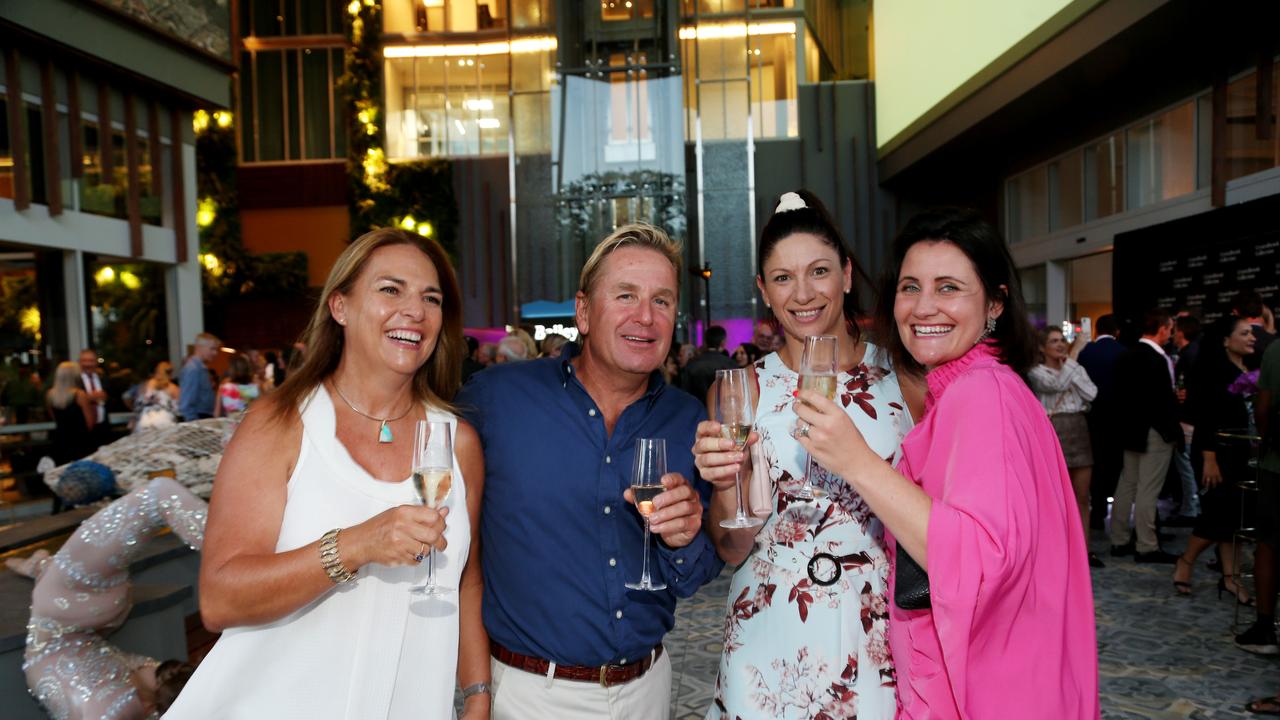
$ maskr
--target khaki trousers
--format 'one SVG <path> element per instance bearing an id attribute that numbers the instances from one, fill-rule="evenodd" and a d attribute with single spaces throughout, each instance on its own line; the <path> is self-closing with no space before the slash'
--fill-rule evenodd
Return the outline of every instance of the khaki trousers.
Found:
<path id="1" fill-rule="evenodd" d="M 516 669 L 491 658 L 492 720 L 668 720 L 671 694 L 672 670 L 668 652 L 664 652 L 647 673 L 631 682 L 606 688 L 597 683 L 550 678 Z"/>
<path id="2" fill-rule="evenodd" d="M 1159 546 L 1155 523 L 1157 510 L 1156 505 L 1173 453 L 1173 444 L 1165 441 L 1155 430 L 1148 430 L 1147 452 L 1143 453 L 1125 450 L 1123 468 L 1114 496 L 1111 515 L 1111 545 L 1125 545 L 1130 540 L 1130 509 L 1134 516 L 1133 530 L 1136 534 L 1135 552 L 1144 553 L 1158 550 Z"/>

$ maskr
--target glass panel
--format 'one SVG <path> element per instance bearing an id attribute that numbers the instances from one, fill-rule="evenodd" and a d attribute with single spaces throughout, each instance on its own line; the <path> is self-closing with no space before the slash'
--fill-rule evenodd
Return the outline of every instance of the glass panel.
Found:
<path id="1" fill-rule="evenodd" d="M 47 204 L 48 200 L 46 182 L 46 174 L 44 152 L 43 112 L 39 106 L 29 103 L 24 103 L 26 111 L 26 148 L 30 194 L 31 201 L 35 203 Z"/>
<path id="2" fill-rule="evenodd" d="M 518 28 L 533 28 L 550 27 L 554 22 L 554 0 L 511 0 L 511 9 L 513 16 L 513 27 Z"/>
<path id="3" fill-rule="evenodd" d="M 653 18 L 654 8 L 654 0 L 600 0 L 601 21 L 606 22 L 614 22 Z"/>
<path id="4" fill-rule="evenodd" d="M 1097 143 L 1085 148 L 1085 195 L 1086 221 L 1102 218 L 1122 211 L 1124 207 L 1124 167 L 1123 138 L 1118 135 L 1113 135 Z"/>
<path id="5" fill-rule="evenodd" d="M 794 35 L 770 35 L 753 38 L 751 54 L 752 108 L 757 138 L 796 137 L 798 133 L 796 60 Z"/>
<path id="6" fill-rule="evenodd" d="M 258 122 L 257 126 L 258 140 L 258 161 L 276 161 L 285 159 L 285 141 L 284 132 L 285 112 L 283 92 L 283 59 L 280 51 L 262 51 L 256 53 L 256 89 Z"/>
<path id="7" fill-rule="evenodd" d="M 302 49 L 304 101 L 304 112 L 302 116 L 305 124 L 303 130 L 305 137 L 303 157 L 310 159 L 331 157 L 330 138 L 332 125 L 329 104 L 330 85 L 328 55 L 326 50 Z"/>
<path id="8" fill-rule="evenodd" d="M 448 25 L 447 30 L 451 32 L 472 32 L 478 29 L 477 0 L 445 0 L 448 13 Z"/>
<path id="9" fill-rule="evenodd" d="M 505 11 L 506 0 L 476 0 L 476 25 L 478 30 L 499 29 L 508 26 Z"/>
<path id="10" fill-rule="evenodd" d="M 509 55 L 483 55 L 470 57 L 428 57 L 388 59 L 385 64 L 386 79 L 388 154 L 391 159 L 436 156 L 463 156 L 507 153 L 509 139 Z M 521 68 L 521 81 L 533 87 L 547 67 L 545 55 L 540 59 L 528 59 L 529 65 Z M 531 117 L 536 133 L 539 118 Z"/>
<path id="11" fill-rule="evenodd" d="M 152 171 L 149 140 L 140 135 L 135 138 L 138 160 L 138 172 L 140 187 L 140 212 L 143 222 L 152 225 L 160 225 L 162 218 L 161 196 L 153 193 L 152 182 Z"/>
<path id="12" fill-rule="evenodd" d="M 1095 320 L 1099 317 L 1112 312 L 1112 252 L 1106 252 L 1070 260 L 1068 266 L 1070 287 L 1068 311 L 1071 319 L 1077 321 L 1084 316 Z"/>
<path id="13" fill-rule="evenodd" d="M 1043 263 L 1031 267 L 1019 269 L 1019 275 L 1027 311 L 1034 327 L 1044 327 L 1047 322 L 1047 288 L 1046 267 Z"/>
<path id="14" fill-rule="evenodd" d="M 1196 174 L 1196 188 L 1203 188 L 1210 187 L 1212 180 L 1212 93 L 1203 95 L 1196 99 L 1197 124 L 1196 135 L 1197 169 Z"/>
<path id="15" fill-rule="evenodd" d="M 152 366 L 167 355 L 166 300 L 162 267 L 148 263 L 111 263 L 86 258 L 86 265 L 94 347 L 108 362 L 104 368 L 109 381 L 123 379 L 132 372 L 135 377 L 147 377 Z M 127 388 L 132 382 L 122 383 Z"/>
<path id="16" fill-rule="evenodd" d="M 251 10 L 252 16 L 250 34 L 256 36 L 278 36 L 282 34 L 283 19 L 280 0 L 247 0 L 252 6 Z"/>
<path id="17" fill-rule="evenodd" d="M 335 158 L 345 158 L 347 154 L 347 133 L 345 129 L 344 108 L 342 99 L 335 88 L 334 110 L 334 121 L 330 124 L 334 129 L 333 133 Z M 330 58 L 330 66 L 334 75 L 340 75 L 344 66 L 344 51 L 340 49 L 333 49 L 329 50 Z"/>
<path id="18" fill-rule="evenodd" d="M 1255 71 L 1228 84 L 1227 97 L 1225 179 L 1231 180 L 1275 167 L 1280 163 L 1280 139 L 1277 132 L 1276 121 L 1277 93 L 1273 85 L 1271 110 L 1265 121 L 1269 126 L 1269 139 L 1259 139 L 1257 124 L 1257 75 Z M 1280 84 L 1280 72 L 1273 71 L 1273 81 Z"/>
<path id="19" fill-rule="evenodd" d="M 1191 192 L 1195 185 L 1195 105 L 1189 102 L 1161 115 L 1149 119 L 1127 130 L 1127 185 L 1128 207 L 1132 209 Z"/>
<path id="20" fill-rule="evenodd" d="M 251 53 L 245 51 L 242 55 L 238 93 L 238 114 L 236 119 L 239 127 L 241 155 L 242 160 L 246 162 L 252 162 L 258 159 L 256 152 L 254 138 L 257 126 L 254 110 L 254 67 Z"/>
<path id="21" fill-rule="evenodd" d="M 1076 151 L 1050 164 L 1049 169 L 1050 195 L 1050 231 L 1077 225 L 1083 222 L 1083 152 Z"/>
<path id="22" fill-rule="evenodd" d="M 285 159 L 290 160 L 295 160 L 301 157 L 300 109 L 299 111 L 300 97 L 299 87 L 300 81 L 300 63 L 299 59 L 300 51 L 289 50 L 283 52 L 285 63 L 285 81 L 286 93 L 283 100 L 287 111 L 287 123 L 285 131 L 285 135 L 287 142 L 287 153 Z"/>
<path id="23" fill-rule="evenodd" d="M 13 154 L 10 139 L 7 96 L 0 96 L 0 197 L 9 198 L 14 198 Z"/>
<path id="24" fill-rule="evenodd" d="M 338 4 L 331 2 L 316 2 L 312 0 L 303 0 L 299 5 L 300 22 L 299 33 L 305 35 L 317 35 L 338 32 L 329 28 L 328 21 L 329 9 Z"/>
<path id="25" fill-rule="evenodd" d="M 1009 225 L 1008 234 L 1010 243 L 1016 243 L 1047 234 L 1049 229 L 1048 196 L 1048 173 L 1045 165 L 1010 180 L 1007 184 L 1008 218 Z"/>
<path id="26" fill-rule="evenodd" d="M 103 183 L 102 176 L 100 135 L 98 123 L 85 120 L 82 124 L 83 140 L 83 163 L 82 180 L 80 186 L 80 208 L 82 212 L 111 216 L 118 216 L 116 210 L 116 189 L 113 185 Z"/>

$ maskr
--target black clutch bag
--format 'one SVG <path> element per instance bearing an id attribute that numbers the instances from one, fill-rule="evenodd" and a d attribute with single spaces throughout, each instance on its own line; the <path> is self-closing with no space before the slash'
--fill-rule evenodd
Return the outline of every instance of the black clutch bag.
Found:
<path id="1" fill-rule="evenodd" d="M 931 605 L 928 577 L 926 571 L 904 550 L 899 546 L 897 554 L 894 601 L 901 609 L 908 610 L 929 609 Z"/>

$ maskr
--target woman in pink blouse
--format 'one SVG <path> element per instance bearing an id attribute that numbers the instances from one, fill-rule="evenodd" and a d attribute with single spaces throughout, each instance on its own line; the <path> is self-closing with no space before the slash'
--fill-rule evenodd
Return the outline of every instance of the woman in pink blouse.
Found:
<path id="1" fill-rule="evenodd" d="M 890 639 L 898 675 L 900 718 L 1051 718 L 1093 720 L 1100 717 L 1094 611 L 1084 535 L 1061 448 L 1043 408 L 1021 378 L 1034 362 L 1036 346 L 1013 263 L 997 231 L 969 210 L 934 210 L 914 217 L 895 241 L 890 279 L 882 290 L 881 319 L 898 368 L 922 368 L 928 387 L 924 416 L 905 439 L 896 470 L 870 450 L 844 413 L 820 394 L 799 391 L 797 436 L 817 461 L 854 487 L 889 530 L 896 573 L 904 551 L 928 573 L 929 607 L 917 611 L 891 607 Z"/>

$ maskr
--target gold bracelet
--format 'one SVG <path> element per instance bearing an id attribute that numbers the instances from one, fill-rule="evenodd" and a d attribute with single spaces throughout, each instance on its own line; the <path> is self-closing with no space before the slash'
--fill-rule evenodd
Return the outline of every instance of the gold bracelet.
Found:
<path id="1" fill-rule="evenodd" d="M 319 546 L 321 565 L 332 582 L 336 584 L 346 583 L 355 580 L 355 575 L 347 570 L 343 565 L 337 547 L 337 540 L 340 529 L 332 529 L 322 536 Z"/>

